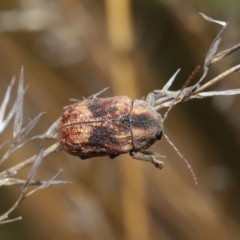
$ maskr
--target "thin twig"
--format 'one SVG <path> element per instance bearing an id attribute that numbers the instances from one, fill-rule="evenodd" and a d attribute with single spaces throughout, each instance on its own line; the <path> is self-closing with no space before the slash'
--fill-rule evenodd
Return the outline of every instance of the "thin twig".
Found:
<path id="1" fill-rule="evenodd" d="M 240 70 L 240 64 L 237 65 L 227 70 L 221 74 L 209 81 L 197 89 L 194 93 L 196 94 L 201 92 L 206 89 L 215 84 L 221 80 L 225 78 L 229 75 L 239 70 Z"/>
<path id="2" fill-rule="evenodd" d="M 18 207 L 23 200 L 31 195 L 37 191 L 47 187 L 52 184 L 52 183 L 57 176 L 61 173 L 62 173 L 62 170 L 61 170 L 53 177 L 48 181 L 47 181 L 42 185 L 38 187 L 27 193 L 27 191 L 28 187 L 36 173 L 40 165 L 44 155 L 43 153 L 44 151 L 43 143 L 42 141 L 38 153 L 35 158 L 34 163 L 29 173 L 27 178 L 24 183 L 21 190 L 21 193 L 18 199 L 11 208 L 2 215 L 0 217 L 0 224 L 7 223 L 19 220 L 21 219 L 21 217 L 12 219 L 8 219 L 10 214 Z"/>
<path id="3" fill-rule="evenodd" d="M 32 164 L 34 161 L 36 157 L 36 155 L 33 156 L 26 160 L 6 170 L 1 172 L 0 174 L 0 178 L 4 178 L 13 176 L 13 175 L 17 174 L 17 172 L 26 167 Z M 52 145 L 51 146 L 44 150 L 43 154 L 43 158 L 54 152 L 55 152 L 61 149 L 60 144 L 58 143 L 56 143 Z"/>
<path id="4" fill-rule="evenodd" d="M 17 149 L 17 144 L 32 130 L 41 118 L 45 113 L 41 113 L 32 120 L 29 123 L 26 127 L 21 129 L 15 137 L 12 142 L 9 149 L 8 150 L 4 155 L 0 161 L 0 164 L 2 164 L 12 153 L 13 152 Z"/>

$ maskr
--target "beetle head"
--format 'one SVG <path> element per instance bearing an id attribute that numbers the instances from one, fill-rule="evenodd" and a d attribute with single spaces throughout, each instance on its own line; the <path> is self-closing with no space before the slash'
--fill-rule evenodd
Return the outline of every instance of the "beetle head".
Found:
<path id="1" fill-rule="evenodd" d="M 158 131 L 156 135 L 156 139 L 159 140 L 161 139 L 164 133 L 163 124 L 163 119 L 160 113 L 156 113 L 158 114 L 159 127 Z"/>

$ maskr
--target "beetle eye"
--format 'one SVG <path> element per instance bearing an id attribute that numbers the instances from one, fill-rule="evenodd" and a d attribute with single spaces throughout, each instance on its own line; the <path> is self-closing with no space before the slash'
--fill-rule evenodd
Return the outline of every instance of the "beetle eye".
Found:
<path id="1" fill-rule="evenodd" d="M 161 131 L 157 133 L 156 138 L 158 140 L 160 140 L 162 138 L 163 132 Z"/>

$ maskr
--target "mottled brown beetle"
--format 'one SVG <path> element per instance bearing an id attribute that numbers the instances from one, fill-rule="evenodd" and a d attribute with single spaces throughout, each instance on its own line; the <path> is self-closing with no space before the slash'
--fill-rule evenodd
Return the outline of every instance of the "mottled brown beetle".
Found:
<path id="1" fill-rule="evenodd" d="M 133 100 L 126 96 L 118 96 L 107 98 L 98 98 L 97 96 L 104 92 L 107 88 L 88 98 L 77 102 L 65 108 L 57 128 L 58 136 L 59 141 L 63 149 L 72 155 L 78 156 L 82 159 L 87 159 L 92 157 L 107 156 L 114 158 L 122 154 L 129 153 L 132 158 L 139 160 L 148 161 L 152 163 L 158 168 L 163 169 L 163 162 L 155 158 L 163 156 L 155 152 L 145 151 L 163 136 L 174 149 L 186 165 L 191 174 L 194 183 L 197 184 L 197 179 L 189 163 L 178 150 L 163 131 L 163 125 L 164 121 L 180 95 L 189 82 L 188 80 L 174 100 L 172 104 L 165 113 L 163 118 L 157 111 L 159 108 L 159 103 L 155 98 L 154 93 L 149 93 L 145 100 Z M 142 155 L 136 155 L 139 151 Z M 174 78 L 177 72 L 170 81 Z M 192 74 L 189 79 L 191 80 Z"/>
<path id="2" fill-rule="evenodd" d="M 155 158 L 162 156 L 159 153 L 144 151 L 154 144 L 156 140 L 160 140 L 163 134 L 163 119 L 154 107 L 155 101 L 154 94 L 150 92 L 145 100 L 133 100 L 126 96 L 118 96 L 107 98 L 96 97 L 104 91 L 100 92 L 84 100 L 73 104 L 65 108 L 58 127 L 58 138 L 63 149 L 72 155 L 78 156 L 82 159 L 92 158 L 90 157 L 108 156 L 114 158 L 121 154 L 129 153 L 132 158 L 151 162 L 158 168 L 163 168 L 163 162 Z M 143 155 L 135 155 L 138 151 Z"/>

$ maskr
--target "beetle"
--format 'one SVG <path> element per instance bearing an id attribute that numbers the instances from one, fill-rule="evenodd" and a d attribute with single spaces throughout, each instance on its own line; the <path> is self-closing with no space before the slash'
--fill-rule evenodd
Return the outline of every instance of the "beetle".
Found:
<path id="1" fill-rule="evenodd" d="M 117 96 L 106 98 L 97 98 L 105 89 L 104 90 L 81 101 L 79 101 L 65 108 L 57 128 L 58 138 L 62 148 L 70 154 L 80 157 L 82 160 L 94 157 L 107 156 L 114 158 L 122 154 L 129 153 L 132 158 L 139 160 L 148 161 L 155 165 L 155 167 L 163 169 L 163 162 L 155 158 L 163 156 L 155 152 L 145 151 L 150 147 L 158 140 L 162 139 L 163 133 L 163 119 L 160 113 L 154 108 L 155 102 L 155 98 L 153 93 L 149 93 L 146 99 L 138 100 L 133 100 L 126 96 Z M 141 156 L 136 154 L 141 152 Z"/>

